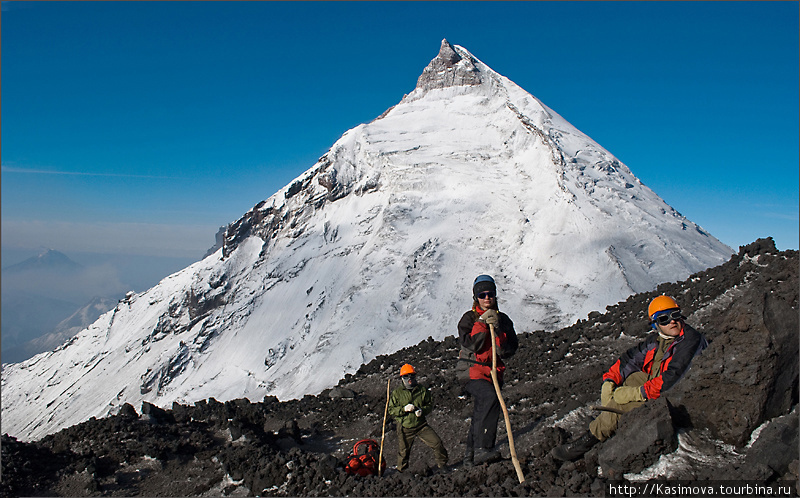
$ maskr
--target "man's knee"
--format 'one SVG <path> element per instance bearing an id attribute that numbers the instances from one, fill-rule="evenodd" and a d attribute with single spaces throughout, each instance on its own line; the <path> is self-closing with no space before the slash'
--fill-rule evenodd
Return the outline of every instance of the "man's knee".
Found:
<path id="1" fill-rule="evenodd" d="M 624 386 L 628 386 L 639 387 L 643 386 L 648 380 L 648 375 L 644 372 L 635 372 L 627 377 L 623 383 Z"/>

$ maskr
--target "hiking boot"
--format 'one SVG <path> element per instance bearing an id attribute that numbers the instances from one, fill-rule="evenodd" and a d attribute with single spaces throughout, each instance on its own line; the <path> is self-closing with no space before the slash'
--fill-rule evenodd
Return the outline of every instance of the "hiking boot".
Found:
<path id="1" fill-rule="evenodd" d="M 480 465 L 486 463 L 492 463 L 500 460 L 501 456 L 499 451 L 492 449 L 477 449 L 474 460 L 475 465 Z"/>
<path id="2" fill-rule="evenodd" d="M 451 467 L 447 465 L 440 465 L 435 469 L 433 470 L 432 474 L 435 475 L 442 475 L 447 474 L 451 471 Z"/>
<path id="3" fill-rule="evenodd" d="M 466 467 L 472 467 L 474 464 L 474 452 L 473 448 L 468 448 L 465 452 L 464 460 L 463 461 L 463 465 Z"/>
<path id="4" fill-rule="evenodd" d="M 591 433 L 587 431 L 586 433 L 574 442 L 555 447 L 551 450 L 551 454 L 556 460 L 565 461 L 571 461 L 579 459 L 595 445 L 600 441 Z"/>

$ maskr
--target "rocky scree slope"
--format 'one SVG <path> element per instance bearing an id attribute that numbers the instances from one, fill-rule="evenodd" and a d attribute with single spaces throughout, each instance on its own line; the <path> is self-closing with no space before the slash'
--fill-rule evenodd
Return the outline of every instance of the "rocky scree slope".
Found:
<path id="1" fill-rule="evenodd" d="M 510 461 L 504 424 L 501 417 L 498 444 L 505 461 L 471 468 L 455 465 L 445 474 L 434 474 L 432 452 L 420 442 L 415 445 L 409 472 L 395 472 L 396 439 L 393 422 L 387 423 L 384 451 L 390 466 L 383 477 L 358 478 L 344 474 L 341 463 L 355 441 L 368 436 L 380 440 L 388 379 L 397 387 L 399 366 L 409 361 L 418 369 L 422 383 L 431 387 L 437 407 L 428 420 L 444 441 L 454 463 L 460 461 L 472 406 L 454 379 L 457 339 L 427 340 L 392 354 L 380 356 L 319 395 L 282 402 L 271 396 L 256 404 L 243 399 L 221 403 L 212 398 L 187 406 L 175 403 L 169 411 L 144 403 L 139 411 L 127 404 L 118 415 L 85 422 L 28 444 L 3 435 L 1 495 L 120 496 L 531 496 L 602 496 L 608 479 L 756 479 L 765 482 L 798 480 L 798 251 L 777 251 L 771 239 L 758 239 L 720 266 L 695 274 L 685 281 L 661 284 L 655 291 L 636 295 L 559 331 L 520 334 L 520 351 L 510 360 L 504 392 L 525 481 L 520 484 Z M 685 379 L 659 399 L 625 416 L 616 437 L 594 447 L 582 459 L 571 463 L 554 462 L 548 450 L 583 431 L 593 414 L 588 406 L 598 403 L 600 376 L 620 353 L 647 335 L 645 309 L 652 297 L 663 293 L 677 297 L 690 324 L 706 334 L 711 346 L 695 360 Z M 453 312 L 453 332 L 459 313 Z"/>

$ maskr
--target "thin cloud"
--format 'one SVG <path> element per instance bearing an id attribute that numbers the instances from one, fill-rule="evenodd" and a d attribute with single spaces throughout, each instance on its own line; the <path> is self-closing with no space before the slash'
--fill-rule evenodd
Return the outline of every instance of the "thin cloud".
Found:
<path id="1" fill-rule="evenodd" d="M 168 176 L 148 175 L 123 174 L 119 173 L 103 173 L 89 172 L 48 170 L 40 169 L 32 169 L 13 167 L 2 166 L 2 173 L 36 174 L 51 175 L 62 175 L 85 176 L 110 177 L 139 178 L 162 179 L 181 179 L 181 177 Z"/>
<path id="2" fill-rule="evenodd" d="M 767 218 L 794 221 L 798 221 L 800 218 L 800 214 L 796 205 L 791 206 L 791 205 L 772 203 L 758 203 L 753 206 L 760 211 L 761 215 Z"/>
<path id="3" fill-rule="evenodd" d="M 792 214 L 790 213 L 766 212 L 765 211 L 764 216 L 768 218 L 784 220 L 791 221 L 796 221 L 800 220 L 800 216 L 796 213 Z"/>

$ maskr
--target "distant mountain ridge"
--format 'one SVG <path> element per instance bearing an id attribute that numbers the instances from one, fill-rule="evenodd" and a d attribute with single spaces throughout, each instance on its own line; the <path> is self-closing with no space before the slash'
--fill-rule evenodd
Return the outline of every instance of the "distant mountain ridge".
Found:
<path id="1" fill-rule="evenodd" d="M 35 293 L 29 288 L 15 286 L 16 282 L 42 281 L 48 287 L 52 277 L 67 279 L 80 273 L 84 267 L 57 250 L 47 248 L 41 250 L 37 255 L 2 269 L 2 360 L 7 363 L 21 361 L 32 356 L 27 342 L 31 339 L 51 331 L 60 321 L 71 314 L 80 305 L 68 296 L 51 293 L 46 295 Z"/>
<path id="2" fill-rule="evenodd" d="M 275 396 L 283 399 L 318 393 L 371 359 L 433 337 L 439 340 L 454 333 L 455 318 L 471 306 L 470 284 L 478 273 L 491 273 L 498 283 L 501 309 L 513 309 L 517 330 L 556 330 L 609 305 L 725 261 L 734 251 L 673 209 L 639 181 L 624 164 L 530 94 L 486 66 L 465 49 L 443 40 L 438 54 L 424 70 L 414 90 L 373 121 L 348 131 L 305 173 L 226 227 L 219 251 L 170 276 L 146 292 L 129 296 L 64 346 L 19 364 L 3 366 L 3 432 L 32 439 L 90 418 L 117 412 L 122 405 L 187 403 L 211 397 L 221 400 Z"/>
<path id="3" fill-rule="evenodd" d="M 28 355 L 32 355 L 56 349 L 76 334 L 90 325 L 94 322 L 103 314 L 114 307 L 116 300 L 104 297 L 95 297 L 91 301 L 74 312 L 74 313 L 57 324 L 52 331 L 39 337 L 33 339 L 22 345 Z"/>
<path id="4" fill-rule="evenodd" d="M 71 259 L 63 253 L 53 249 L 43 249 L 37 256 L 35 256 L 27 259 L 19 263 L 3 268 L 3 273 L 14 273 L 38 270 L 43 270 L 67 272 L 79 271 L 83 266 Z"/>
<path id="5" fill-rule="evenodd" d="M 84 266 L 58 250 L 47 248 L 41 250 L 38 254 L 19 263 L 2 268 L 2 362 L 9 363 L 24 361 L 35 354 L 55 349 L 70 337 L 92 323 L 103 313 L 112 308 L 121 294 L 106 295 L 105 297 L 91 296 L 91 283 L 105 281 L 104 274 L 91 267 Z M 70 326 L 65 324 L 72 319 Z"/>

